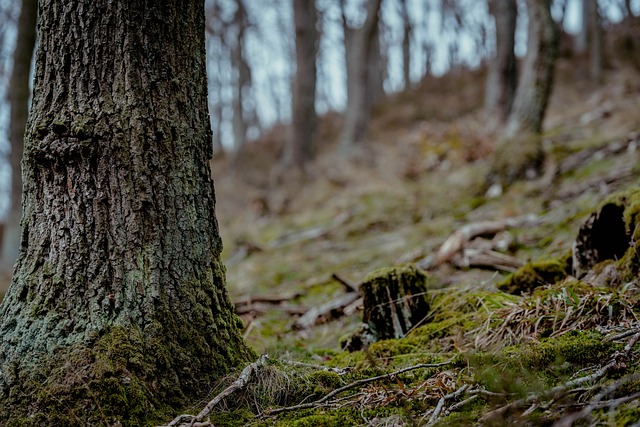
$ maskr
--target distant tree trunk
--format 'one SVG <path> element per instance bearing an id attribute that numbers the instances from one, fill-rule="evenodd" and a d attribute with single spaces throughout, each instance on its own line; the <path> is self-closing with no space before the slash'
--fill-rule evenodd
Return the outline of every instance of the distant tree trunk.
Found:
<path id="1" fill-rule="evenodd" d="M 604 59 L 603 42 L 601 19 L 598 9 L 598 0 L 583 0 L 583 32 L 586 39 L 586 45 L 589 64 L 589 78 L 595 83 L 600 83 L 602 79 Z"/>
<path id="2" fill-rule="evenodd" d="M 10 288 L 0 307 L 0 426 L 19 420 L 35 425 L 146 425 L 158 419 L 157 410 L 175 410 L 207 394 L 213 382 L 253 356 L 241 337 L 241 325 L 226 290 L 209 160 L 212 155 L 210 121 L 208 115 L 203 1 L 58 0 L 39 3 L 38 43 L 33 100 L 26 132 L 23 166 L 24 194 L 21 248 Z"/>
<path id="3" fill-rule="evenodd" d="M 7 268 L 13 266 L 18 254 L 20 235 L 20 229 L 22 186 L 21 164 L 23 152 L 23 142 L 29 107 L 29 101 L 31 93 L 30 82 L 30 73 L 36 37 L 37 0 L 22 0 L 17 26 L 16 44 L 13 56 L 13 66 L 8 89 L 8 98 L 11 110 L 9 128 L 9 136 L 11 148 L 10 160 L 12 171 L 12 180 L 10 210 L 3 237 L 0 241 L 0 267 Z"/>
<path id="4" fill-rule="evenodd" d="M 341 150 L 346 151 L 363 140 L 368 124 L 371 112 L 370 98 L 368 98 L 367 89 L 370 88 L 369 59 L 372 45 L 376 36 L 379 17 L 379 11 L 382 0 L 367 0 L 367 16 L 363 25 L 356 29 L 350 28 L 347 23 L 343 7 L 343 26 L 345 38 L 347 73 L 347 104 L 342 131 L 339 139 Z"/>
<path id="5" fill-rule="evenodd" d="M 410 76 L 411 64 L 411 39 L 413 32 L 413 28 L 408 8 L 408 0 L 401 0 L 401 15 L 403 23 L 403 39 L 402 43 L 403 63 L 403 73 L 404 89 L 406 90 L 411 88 L 411 80 Z"/>
<path id="6" fill-rule="evenodd" d="M 303 170 L 306 163 L 314 158 L 317 121 L 315 105 L 316 97 L 316 81 L 317 73 L 316 64 L 319 43 L 318 20 L 318 14 L 315 4 L 315 0 L 293 0 L 296 56 L 296 72 L 293 87 L 292 130 L 292 139 L 287 148 L 285 163 L 292 163 Z"/>
<path id="7" fill-rule="evenodd" d="M 539 133 L 542 129 L 542 124 L 553 84 L 558 37 L 557 27 L 551 16 L 550 8 L 551 0 L 526 0 L 529 22 L 527 52 L 523 65 L 522 74 L 516 92 L 513 108 L 508 121 L 507 136 L 512 137 L 521 132 Z"/>
<path id="8" fill-rule="evenodd" d="M 376 25 L 375 33 L 369 47 L 367 71 L 368 75 L 367 88 L 367 101 L 368 109 L 371 110 L 373 106 L 383 100 L 385 96 L 384 84 L 386 65 L 386 59 L 383 53 L 381 42 L 381 37 L 379 25 Z"/>
<path id="9" fill-rule="evenodd" d="M 517 0 L 489 0 L 489 7 L 490 12 L 495 22 L 495 53 L 489 64 L 486 84 L 485 105 L 485 111 L 490 123 L 490 127 L 494 127 L 504 122 L 508 117 L 510 113 L 517 85 L 517 65 L 514 48 L 517 13 Z"/>
<path id="10" fill-rule="evenodd" d="M 233 115 L 232 124 L 234 140 L 234 164 L 238 165 L 241 160 L 246 144 L 248 115 L 245 109 L 246 99 L 251 89 L 252 83 L 252 75 L 251 70 L 244 56 L 245 34 L 247 28 L 249 24 L 246 10 L 242 0 L 236 0 L 237 7 L 234 19 L 234 23 L 236 27 L 235 39 L 232 43 L 231 54 L 232 65 L 235 71 L 234 92 L 232 106 Z"/>
<path id="11" fill-rule="evenodd" d="M 490 186 L 508 184 L 518 179 L 537 176 L 543 164 L 544 156 L 540 134 L 545 113 L 553 83 L 558 37 L 558 32 L 550 11 L 551 0 L 526 0 L 529 19 L 527 53 L 523 63 L 522 72 L 516 92 L 513 107 L 506 126 L 505 136 L 496 149 L 488 180 Z"/>

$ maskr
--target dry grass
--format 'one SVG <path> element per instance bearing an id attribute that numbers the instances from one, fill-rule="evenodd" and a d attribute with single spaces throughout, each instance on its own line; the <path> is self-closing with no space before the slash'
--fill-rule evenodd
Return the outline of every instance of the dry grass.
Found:
<path id="1" fill-rule="evenodd" d="M 559 284 L 540 288 L 531 295 L 514 302 L 505 301 L 504 306 L 491 314 L 483 325 L 470 333 L 474 338 L 476 348 L 484 350 L 495 349 L 518 343 L 535 340 L 542 337 L 554 337 L 573 330 L 602 329 L 631 325 L 638 320 L 633 308 L 638 300 L 638 294 L 627 289 L 622 291 L 595 287 L 579 282 L 567 281 Z"/>

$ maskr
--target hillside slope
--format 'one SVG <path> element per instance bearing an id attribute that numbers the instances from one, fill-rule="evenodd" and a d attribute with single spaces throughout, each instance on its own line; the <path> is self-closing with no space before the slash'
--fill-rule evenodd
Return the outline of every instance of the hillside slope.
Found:
<path id="1" fill-rule="evenodd" d="M 498 135 L 485 132 L 481 113 L 483 78 L 482 71 L 466 71 L 427 81 L 415 91 L 394 96 L 376 109 L 366 149 L 348 160 L 335 153 L 332 138 L 339 127 L 339 117 L 324 118 L 322 152 L 309 177 L 293 173 L 276 176 L 269 170 L 286 134 L 282 129 L 255 144 L 241 171 L 232 172 L 225 159 L 214 161 L 220 226 L 225 244 L 229 286 L 246 323 L 245 337 L 255 349 L 276 358 L 355 368 L 310 387 L 307 381 L 320 373 L 285 368 L 293 384 L 307 384 L 278 398 L 262 400 L 252 395 L 254 412 L 319 397 L 352 380 L 426 363 L 448 362 L 445 368 L 431 368 L 347 391 L 341 400 L 327 400 L 313 408 L 259 421 L 249 414 L 243 422 L 270 425 L 452 425 L 489 424 L 573 425 L 576 419 L 609 420 L 609 425 L 623 425 L 637 415 L 636 348 L 638 283 L 634 270 L 619 275 L 600 273 L 617 260 L 600 263 L 595 272 L 578 280 L 571 269 L 570 253 L 582 224 L 614 193 L 627 190 L 617 217 L 630 237 L 621 253 L 634 245 L 636 197 L 639 182 L 640 78 L 637 69 L 621 61 L 612 64 L 602 85 L 594 86 L 579 73 L 575 60 L 563 59 L 559 64 L 556 87 L 545 124 L 545 147 L 548 157 L 543 176 L 515 184 L 498 197 L 488 199 L 481 191 Z M 361 311 L 336 309 L 310 327 L 300 324 L 299 317 L 325 303 L 336 302 L 346 294 L 344 282 L 356 286 L 374 269 L 417 263 L 429 275 L 427 298 L 431 308 L 424 320 L 403 339 L 378 342 L 362 352 L 343 352 L 340 344 L 360 327 Z M 441 259 L 443 243 L 455 232 L 488 222 L 504 224 L 500 229 L 473 235 Z M 508 274 L 523 266 L 514 277 Z"/>

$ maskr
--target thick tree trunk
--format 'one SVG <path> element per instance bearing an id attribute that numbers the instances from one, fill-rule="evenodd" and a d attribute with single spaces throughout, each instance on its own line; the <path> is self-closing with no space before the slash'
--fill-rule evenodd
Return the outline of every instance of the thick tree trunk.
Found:
<path id="1" fill-rule="evenodd" d="M 292 139 L 287 149 L 285 164 L 293 164 L 303 170 L 306 163 L 314 158 L 317 118 L 315 106 L 316 96 L 316 64 L 319 42 L 319 33 L 317 28 L 318 20 L 318 14 L 315 4 L 315 0 L 293 0 L 295 35 L 296 63 L 296 71 L 293 88 L 292 129 Z"/>
<path id="2" fill-rule="evenodd" d="M 126 1 L 100 0 L 88 2 L 66 1 L 41 1 L 34 93 L 25 141 L 23 227 L 21 246 L 12 285 L 0 308 L 0 417 L 38 416 L 42 425 L 63 425 L 49 405 L 71 413 L 85 406 L 82 415 L 87 425 L 115 425 L 126 419 L 143 420 L 163 405 L 185 405 L 185 398 L 206 394 L 212 381 L 252 356 L 240 335 L 240 325 L 225 287 L 224 269 L 220 260 L 221 242 L 214 213 L 215 199 L 208 161 L 212 155 L 205 64 L 203 1 Z"/>
<path id="3" fill-rule="evenodd" d="M 10 159 L 12 171 L 11 204 L 3 238 L 0 241 L 0 268 L 6 268 L 12 267 L 17 257 L 20 237 L 20 228 L 22 188 L 22 181 L 21 164 L 23 152 L 23 142 L 29 107 L 29 99 L 31 94 L 30 81 L 30 74 L 36 35 L 37 0 L 23 0 L 18 18 L 16 44 L 13 57 L 13 67 L 8 90 L 8 98 L 11 110 L 9 129 L 9 135 L 11 147 L 11 154 Z"/>
<path id="4" fill-rule="evenodd" d="M 347 104 L 343 126 L 340 137 L 340 148 L 344 151 L 349 149 L 355 144 L 359 143 L 364 138 L 371 112 L 371 107 L 367 92 L 369 85 L 369 56 L 371 51 L 370 47 L 375 37 L 378 23 L 381 0 L 367 0 L 367 17 L 364 23 L 360 28 L 354 29 L 349 27 L 343 14 L 343 25 L 345 38 L 347 73 Z"/>
<path id="5" fill-rule="evenodd" d="M 495 23 L 495 53 L 489 65 L 486 85 L 485 104 L 485 111 L 491 127 L 495 127 L 505 121 L 508 117 L 512 106 L 517 84 L 517 66 L 514 48 L 517 13 L 517 0 L 489 0 L 489 9 Z"/>
<path id="6" fill-rule="evenodd" d="M 508 123 L 507 135 L 512 137 L 521 132 L 539 133 L 542 129 L 542 123 L 552 88 L 558 39 L 557 35 L 558 31 L 551 15 L 550 8 L 551 0 L 526 0 L 529 19 L 527 53 L 524 61 L 521 78 L 516 93 L 513 108 Z"/>

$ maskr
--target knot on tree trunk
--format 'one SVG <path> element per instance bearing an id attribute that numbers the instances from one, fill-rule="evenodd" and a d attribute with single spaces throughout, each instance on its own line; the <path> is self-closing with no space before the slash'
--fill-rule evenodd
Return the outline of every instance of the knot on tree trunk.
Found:
<path id="1" fill-rule="evenodd" d="M 423 321 L 428 314 L 429 306 L 426 296 L 428 288 L 428 276 L 414 265 L 403 267 L 383 268 L 369 274 L 359 288 L 360 292 L 363 297 L 363 324 L 358 332 L 344 344 L 344 348 L 351 351 L 358 350 L 378 340 L 400 338 Z"/>

